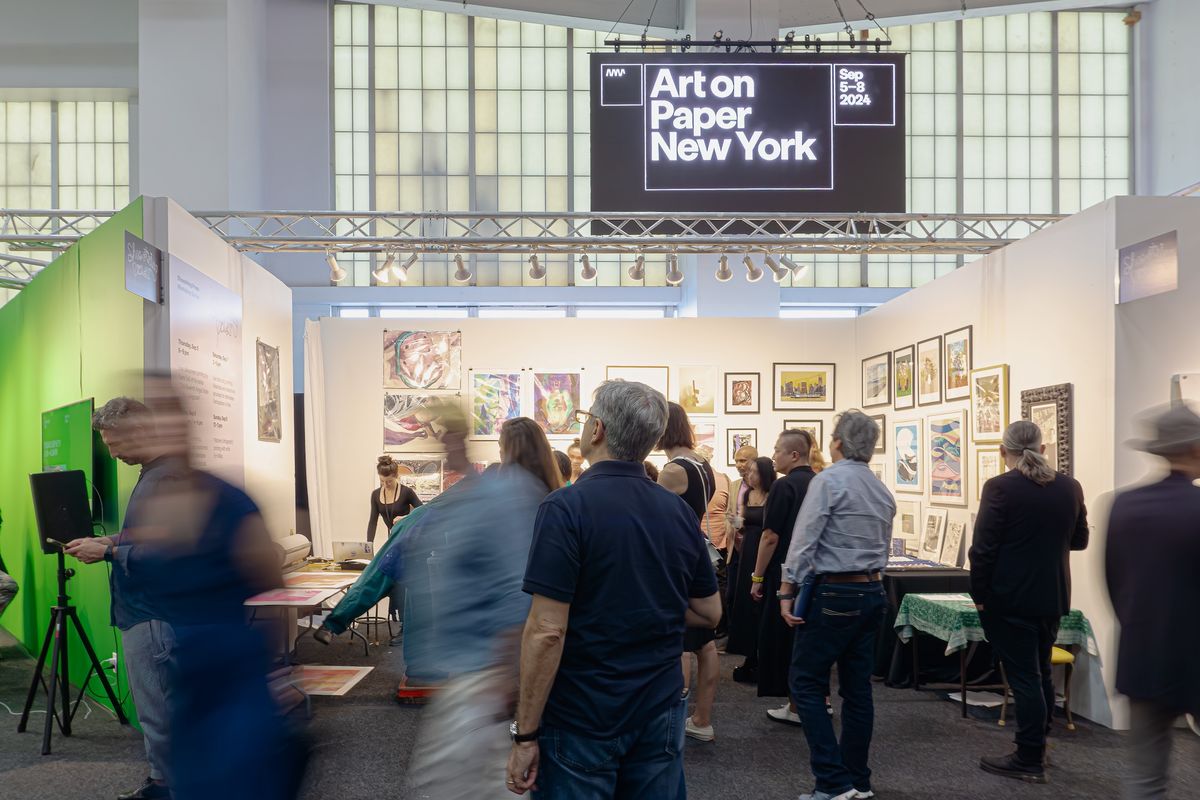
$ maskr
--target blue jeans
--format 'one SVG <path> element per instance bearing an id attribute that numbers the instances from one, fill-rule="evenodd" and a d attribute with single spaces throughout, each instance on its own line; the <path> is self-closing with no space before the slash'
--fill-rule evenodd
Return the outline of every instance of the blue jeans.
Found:
<path id="1" fill-rule="evenodd" d="M 686 701 L 682 700 L 649 721 L 640 729 L 609 739 L 595 739 L 545 725 L 539 738 L 540 766 L 534 800 L 639 800 L 651 798 L 655 800 L 686 800 L 682 761 L 685 731 Z"/>
<path id="2" fill-rule="evenodd" d="M 169 662 L 173 654 L 175 638 L 173 629 L 166 621 L 149 619 L 121 632 L 126 671 L 140 726 L 142 730 L 150 777 L 156 780 L 167 780 L 169 776 L 169 711 L 172 698 L 172 686 Z"/>
<path id="3" fill-rule="evenodd" d="M 854 788 L 864 792 L 870 789 L 868 758 L 874 715 L 871 683 L 876 635 L 885 617 L 887 601 L 880 582 L 865 583 L 821 584 L 815 588 L 805 625 L 797 628 L 789 677 L 792 696 L 803 723 L 817 790 L 835 795 Z M 838 741 L 824 702 L 831 670 L 837 664 L 840 695 L 842 699 L 842 739 Z"/>

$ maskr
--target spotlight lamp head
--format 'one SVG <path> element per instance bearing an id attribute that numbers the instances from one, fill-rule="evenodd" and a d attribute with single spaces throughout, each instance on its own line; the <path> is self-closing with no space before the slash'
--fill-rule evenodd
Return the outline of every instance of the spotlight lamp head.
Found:
<path id="1" fill-rule="evenodd" d="M 588 281 L 596 279 L 597 275 L 597 270 L 591 263 L 588 255 L 585 254 L 581 256 L 581 263 L 582 265 L 579 276 L 581 280 Z"/>
<path id="2" fill-rule="evenodd" d="M 729 260 L 727 255 L 722 254 L 719 258 L 719 265 L 715 277 L 720 282 L 727 282 L 732 279 L 733 275 L 732 271 L 729 265 Z"/>
<path id="3" fill-rule="evenodd" d="M 716 41 L 721 41 L 724 37 L 724 33 L 723 29 L 719 29 L 714 33 L 712 38 Z"/>
<path id="4" fill-rule="evenodd" d="M 682 283 L 684 279 L 684 275 L 679 267 L 677 254 L 671 253 L 668 258 L 669 267 L 665 277 L 666 283 L 672 286 L 676 286 Z"/>
<path id="5" fill-rule="evenodd" d="M 528 272 L 529 277 L 534 280 L 541 280 L 545 278 L 547 273 L 545 267 L 541 265 L 536 254 L 532 254 L 528 260 L 530 266 Z"/>
<path id="6" fill-rule="evenodd" d="M 471 271 L 465 266 L 464 260 L 461 254 L 456 253 L 453 258 L 457 267 L 452 279 L 458 282 L 467 282 L 471 279 L 472 275 Z"/>
<path id="7" fill-rule="evenodd" d="M 629 267 L 628 274 L 631 280 L 643 280 L 645 276 L 645 256 L 640 254 L 636 258 L 634 264 Z"/>
<path id="8" fill-rule="evenodd" d="M 375 279 L 377 284 L 382 284 L 387 282 L 393 269 L 396 258 L 395 252 L 388 252 L 382 265 L 372 273 Z"/>
<path id="9" fill-rule="evenodd" d="M 396 268 L 396 275 L 399 282 L 403 283 L 407 281 L 409 272 L 413 265 L 417 262 L 419 257 L 415 251 L 400 267 Z"/>
<path id="10" fill-rule="evenodd" d="M 331 283 L 338 283 L 345 279 L 348 274 L 346 270 L 340 267 L 337 261 L 335 252 L 332 250 L 326 250 L 326 260 L 330 270 L 330 277 Z"/>
<path id="11" fill-rule="evenodd" d="M 790 258 L 786 256 L 780 256 L 780 261 L 784 267 L 791 271 L 794 279 L 799 278 L 808 272 L 811 266 L 809 263 L 803 264 L 798 264 Z"/>
<path id="12" fill-rule="evenodd" d="M 749 255 L 743 257 L 743 262 L 747 268 L 748 272 L 747 277 L 748 281 L 753 283 L 758 281 L 763 277 L 764 273 L 753 261 Z"/>
<path id="13" fill-rule="evenodd" d="M 784 267 L 779 265 L 771 255 L 767 254 L 764 258 L 764 264 L 771 270 L 775 282 L 779 283 L 789 275 L 789 271 Z"/>
<path id="14" fill-rule="evenodd" d="M 788 32 L 785 36 L 785 41 L 789 43 L 793 42 L 795 38 L 795 30 Z"/>

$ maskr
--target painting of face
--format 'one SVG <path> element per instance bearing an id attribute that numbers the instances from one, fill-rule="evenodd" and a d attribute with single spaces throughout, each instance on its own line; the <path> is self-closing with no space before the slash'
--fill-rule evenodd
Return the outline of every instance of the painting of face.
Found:
<path id="1" fill-rule="evenodd" d="M 533 384 L 534 419 L 548 436 L 579 436 L 580 426 L 574 419 L 574 414 L 580 405 L 580 373 L 533 373 Z"/>
<path id="2" fill-rule="evenodd" d="M 384 386 L 388 388 L 429 389 L 459 389 L 461 385 L 461 332 L 403 331 L 385 331 L 383 344 L 384 368 Z"/>
<path id="3" fill-rule="evenodd" d="M 471 382 L 472 436 L 480 438 L 498 437 L 503 423 L 521 415 L 521 374 L 517 373 L 473 373 Z"/>

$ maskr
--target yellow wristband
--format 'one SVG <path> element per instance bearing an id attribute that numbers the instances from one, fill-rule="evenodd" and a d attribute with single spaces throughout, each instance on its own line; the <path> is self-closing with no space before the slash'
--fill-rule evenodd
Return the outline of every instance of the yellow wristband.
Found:
<path id="1" fill-rule="evenodd" d="M 765 579 L 764 576 L 758 576 L 752 575 L 751 578 L 752 583 L 759 584 L 763 583 Z"/>

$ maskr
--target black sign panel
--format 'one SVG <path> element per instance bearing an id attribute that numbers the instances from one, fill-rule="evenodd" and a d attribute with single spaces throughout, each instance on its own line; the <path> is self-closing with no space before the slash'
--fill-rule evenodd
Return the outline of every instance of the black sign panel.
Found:
<path id="1" fill-rule="evenodd" d="M 905 208 L 905 131 L 903 115 L 904 56 L 856 54 L 631 54 L 593 53 L 592 57 L 591 179 L 593 212 L 661 212 L 804 213 L 903 212 Z"/>
<path id="2" fill-rule="evenodd" d="M 151 302 L 161 303 L 161 276 L 162 254 L 160 250 L 126 230 L 125 239 L 125 281 L 127 290 Z"/>

